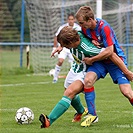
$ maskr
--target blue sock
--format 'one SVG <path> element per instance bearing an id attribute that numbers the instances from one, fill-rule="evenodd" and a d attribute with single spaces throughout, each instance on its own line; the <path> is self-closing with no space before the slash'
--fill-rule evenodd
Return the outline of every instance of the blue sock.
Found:
<path id="1" fill-rule="evenodd" d="M 90 114 L 94 116 L 96 116 L 96 112 L 95 101 L 95 91 L 91 91 L 93 92 L 85 92 L 85 98 L 88 109 L 89 113 Z"/>

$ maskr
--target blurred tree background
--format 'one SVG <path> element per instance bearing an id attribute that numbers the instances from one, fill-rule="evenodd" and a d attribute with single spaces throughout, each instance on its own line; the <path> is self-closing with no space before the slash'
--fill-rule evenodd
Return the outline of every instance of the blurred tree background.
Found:
<path id="1" fill-rule="evenodd" d="M 0 0 L 0 15 L 2 16 L 0 20 L 0 42 L 20 42 L 21 30 L 21 9 L 22 1 L 20 0 Z M 27 17 L 26 13 L 25 11 L 24 28 L 24 42 L 29 42 L 30 40 L 29 33 L 29 29 Z"/>

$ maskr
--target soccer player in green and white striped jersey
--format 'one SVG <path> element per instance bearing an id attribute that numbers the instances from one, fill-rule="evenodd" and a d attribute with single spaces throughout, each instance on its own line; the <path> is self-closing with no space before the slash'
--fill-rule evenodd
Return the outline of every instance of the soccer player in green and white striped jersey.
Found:
<path id="1" fill-rule="evenodd" d="M 40 115 L 39 120 L 40 120 L 42 124 L 41 126 L 42 128 L 46 128 L 48 127 L 66 111 L 69 107 L 71 105 L 74 107 L 77 112 L 75 115 L 73 120 L 71 121 L 74 122 L 80 121 L 82 116 L 86 113 L 84 108 L 80 101 L 78 94 L 79 93 L 83 91 L 84 83 L 84 79 L 86 72 L 88 66 L 82 61 L 85 57 L 89 57 L 94 56 L 98 54 L 104 49 L 98 48 L 92 44 L 90 40 L 84 36 L 81 32 L 78 32 L 74 29 L 68 26 L 67 26 L 62 29 L 57 37 L 58 42 L 63 46 L 58 48 L 57 49 L 55 52 L 57 51 L 61 51 L 62 47 L 67 47 L 68 48 L 69 48 L 74 58 L 74 61 L 72 67 L 67 75 L 64 85 L 65 89 L 66 89 L 64 93 L 62 98 L 53 109 L 49 115 L 47 116 L 43 114 Z M 95 96 L 94 87 L 93 87 L 89 90 L 91 90 L 91 93 L 84 93 L 86 94 L 85 99 L 90 101 L 89 105 L 87 105 L 89 112 L 90 115 L 89 116 L 91 119 L 90 124 L 98 121 L 98 118 L 95 109 Z M 87 94 L 94 94 L 92 95 L 87 95 Z"/>
<path id="2" fill-rule="evenodd" d="M 78 35 L 80 36 L 80 40 L 79 45 L 77 42 L 78 46 L 74 48 L 70 48 L 70 50 L 74 58 L 75 62 L 73 64 L 73 68 L 72 66 L 73 71 L 77 73 L 77 72 L 86 71 L 86 69 L 87 65 L 82 61 L 85 57 L 89 57 L 94 56 L 100 53 L 104 48 L 100 49 L 102 48 L 97 48 L 96 46 L 91 43 L 89 39 L 85 37 L 85 35 L 80 32 L 77 32 L 77 37 Z M 65 47 L 69 47 L 66 43 L 64 46 Z M 74 44 L 73 44 L 73 45 L 77 46 Z M 75 34 L 74 36 L 76 36 Z"/>

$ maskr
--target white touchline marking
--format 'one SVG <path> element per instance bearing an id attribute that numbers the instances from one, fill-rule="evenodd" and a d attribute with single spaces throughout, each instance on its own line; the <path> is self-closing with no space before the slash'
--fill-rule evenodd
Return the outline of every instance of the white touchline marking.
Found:
<path id="1" fill-rule="evenodd" d="M 6 84 L 0 85 L 0 87 L 5 87 L 18 86 L 22 86 L 30 84 L 34 85 L 35 84 L 48 84 L 52 82 L 48 81 L 46 82 L 35 82 L 27 83 L 23 83 L 11 84 Z"/>

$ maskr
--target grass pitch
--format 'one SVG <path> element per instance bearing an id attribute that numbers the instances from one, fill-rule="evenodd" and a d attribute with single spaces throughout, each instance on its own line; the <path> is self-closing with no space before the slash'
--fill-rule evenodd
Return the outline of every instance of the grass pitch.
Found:
<path id="1" fill-rule="evenodd" d="M 56 84 L 52 84 L 52 77 L 48 76 L 36 76 L 32 74 L 32 69 L 28 70 L 25 68 L 19 68 L 19 51 L 2 51 L 0 58 L 0 133 L 69 133 L 127 133 L 133 133 L 133 108 L 130 104 L 128 100 L 120 93 L 118 86 L 113 84 L 111 79 L 107 74 L 107 77 L 96 82 L 95 86 L 96 94 L 96 101 L 97 113 L 99 117 L 99 122 L 86 128 L 81 127 L 79 123 L 72 123 L 71 121 L 75 112 L 71 106 L 59 119 L 53 123 L 51 127 L 46 129 L 40 129 L 40 123 L 38 119 L 40 113 L 49 114 L 50 112 L 56 104 L 62 97 L 64 90 L 63 84 L 65 79 L 59 79 L 59 82 Z M 21 107 L 25 107 L 26 106 L 33 110 L 35 117 L 33 123 L 26 125 L 18 125 L 15 120 L 15 115 L 17 110 Z M 80 94 L 81 99 L 84 106 L 86 106 L 84 98 L 84 94 Z M 133 89 L 133 83 L 131 83 L 132 87 Z M 26 62 L 24 59 L 24 64 Z"/>
<path id="2" fill-rule="evenodd" d="M 35 76 L 32 74 L 12 74 L 6 75 L 1 75 L 0 96 L 1 105 L 0 110 L 0 129 L 1 133 L 45 133 L 43 132 L 52 133 L 84 133 L 88 132 L 93 133 L 128 133 L 133 133 L 133 108 L 128 101 L 120 92 L 117 85 L 113 84 L 109 76 L 107 76 L 104 80 L 100 80 L 95 84 L 97 113 L 99 117 L 99 122 L 89 127 L 84 128 L 80 126 L 80 123 L 72 123 L 71 121 L 75 112 L 71 106 L 66 113 L 63 115 L 56 121 L 53 124 L 50 128 L 44 129 L 40 129 L 40 123 L 38 119 L 40 113 L 49 114 L 55 105 L 61 98 L 64 90 L 63 85 L 64 79 L 59 79 L 59 82 L 56 84 L 52 84 L 52 77 L 48 76 Z M 33 110 L 35 117 L 33 123 L 26 125 L 18 125 L 15 121 L 15 114 L 18 108 L 26 106 Z M 84 106 L 86 106 L 84 98 L 84 94 L 80 94 L 81 99 Z"/>

